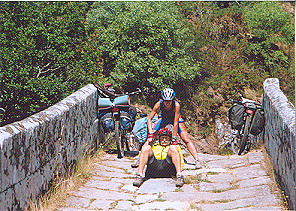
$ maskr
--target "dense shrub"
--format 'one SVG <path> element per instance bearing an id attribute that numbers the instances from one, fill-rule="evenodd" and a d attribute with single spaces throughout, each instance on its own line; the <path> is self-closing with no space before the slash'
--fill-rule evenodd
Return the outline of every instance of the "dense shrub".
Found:
<path id="1" fill-rule="evenodd" d="M 22 119 L 51 105 L 62 99 L 81 86 L 86 79 L 85 75 L 80 68 L 76 68 L 81 59 L 81 53 L 79 49 L 86 37 L 84 25 L 84 14 L 88 6 L 87 2 L 0 2 L 0 58 L 0 107 L 6 111 L 0 113 L 0 117 L 1 125 Z"/>
<path id="2" fill-rule="evenodd" d="M 191 83 L 199 74 L 199 66 L 197 61 L 193 59 L 186 51 L 192 46 L 192 34 L 184 22 L 184 18 L 181 16 L 173 2 L 99 2 L 87 16 L 88 30 L 92 38 L 92 44 L 95 50 L 97 49 L 102 63 L 103 75 L 109 79 L 115 86 L 132 89 L 136 86 L 139 86 L 145 90 L 148 96 L 150 96 L 166 87 L 172 87 L 177 84 L 181 85 L 185 83 Z"/>

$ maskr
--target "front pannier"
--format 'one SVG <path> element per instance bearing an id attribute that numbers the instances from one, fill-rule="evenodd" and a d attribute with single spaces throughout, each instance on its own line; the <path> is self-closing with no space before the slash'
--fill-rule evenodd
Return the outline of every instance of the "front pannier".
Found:
<path id="1" fill-rule="evenodd" d="M 250 133 L 255 136 L 259 135 L 262 131 L 264 128 L 265 122 L 264 111 L 261 109 L 257 109 L 255 113 L 253 119 L 252 124 L 250 128 Z"/>
<path id="2" fill-rule="evenodd" d="M 235 104 L 229 109 L 228 114 L 230 124 L 232 129 L 240 130 L 242 126 L 244 123 L 244 119 L 245 107 L 242 105 Z"/>

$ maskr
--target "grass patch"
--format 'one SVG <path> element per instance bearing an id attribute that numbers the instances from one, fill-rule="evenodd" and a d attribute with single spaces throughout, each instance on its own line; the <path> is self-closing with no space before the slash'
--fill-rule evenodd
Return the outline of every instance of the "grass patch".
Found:
<path id="1" fill-rule="evenodd" d="M 198 211 L 201 211 L 202 209 L 194 204 L 190 204 L 190 209 Z"/>
<path id="2" fill-rule="evenodd" d="M 177 188 L 173 191 L 176 192 L 183 192 L 181 188 Z"/>
<path id="3" fill-rule="evenodd" d="M 110 209 L 116 209 L 114 208 L 118 205 L 118 201 L 115 201 L 110 204 Z"/>
<path id="4" fill-rule="evenodd" d="M 224 156 L 227 155 L 233 155 L 234 154 L 231 148 L 231 146 L 226 146 L 228 147 L 222 147 L 218 149 L 217 154 L 220 155 Z"/>
<path id="5" fill-rule="evenodd" d="M 208 175 L 218 175 L 220 173 L 216 172 L 207 172 Z"/>
<path id="6" fill-rule="evenodd" d="M 212 190 L 213 193 L 219 193 L 231 190 L 237 189 L 240 187 L 238 185 L 234 185 L 229 188 L 224 189 Z"/>
<path id="7" fill-rule="evenodd" d="M 86 150 L 82 152 L 80 157 L 77 162 L 74 168 L 68 171 L 68 173 L 64 176 L 60 176 L 56 175 L 49 190 L 44 195 L 37 199 L 38 202 L 30 201 L 29 205 L 27 210 L 31 211 L 50 210 L 54 210 L 68 205 L 67 201 L 67 197 L 69 196 L 71 192 L 76 190 L 80 186 L 84 184 L 89 180 L 93 173 L 91 173 L 95 166 L 95 163 L 100 161 L 102 156 L 104 153 L 100 148 L 98 151 Z M 97 199 L 91 199 L 91 203 L 92 202 Z"/>
<path id="8" fill-rule="evenodd" d="M 185 176 L 184 179 L 184 183 L 187 184 L 196 184 L 202 182 L 212 182 L 206 179 L 202 179 L 200 175 L 198 174 L 199 175 L 195 175 Z"/>

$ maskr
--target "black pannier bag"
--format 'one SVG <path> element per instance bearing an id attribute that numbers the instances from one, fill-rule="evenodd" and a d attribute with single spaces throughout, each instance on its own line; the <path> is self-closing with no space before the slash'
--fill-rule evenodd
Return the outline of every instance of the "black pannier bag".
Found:
<path id="1" fill-rule="evenodd" d="M 259 135 L 259 134 L 263 131 L 265 123 L 264 111 L 261 109 L 257 109 L 255 113 L 253 119 L 252 124 L 250 128 L 250 133 L 255 136 Z"/>
<path id="2" fill-rule="evenodd" d="M 240 130 L 242 126 L 244 123 L 244 119 L 245 107 L 242 105 L 235 104 L 229 109 L 228 114 L 229 120 L 232 129 Z"/>

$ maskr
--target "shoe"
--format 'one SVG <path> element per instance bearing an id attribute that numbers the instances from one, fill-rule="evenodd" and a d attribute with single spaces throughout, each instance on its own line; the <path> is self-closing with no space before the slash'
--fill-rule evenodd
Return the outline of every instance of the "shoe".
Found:
<path id="1" fill-rule="evenodd" d="M 183 176 L 178 176 L 176 179 L 176 187 L 182 187 L 184 184 L 184 180 Z"/>
<path id="2" fill-rule="evenodd" d="M 202 166 L 201 163 L 197 160 L 195 162 L 195 169 L 199 169 L 203 167 Z"/>
<path id="3" fill-rule="evenodd" d="M 139 160 L 138 159 L 132 164 L 131 165 L 132 168 L 137 168 L 139 165 Z"/>
<path id="4" fill-rule="evenodd" d="M 133 186 L 139 187 L 144 183 L 145 179 L 146 178 L 140 175 L 137 175 L 137 176 L 133 183 Z"/>

